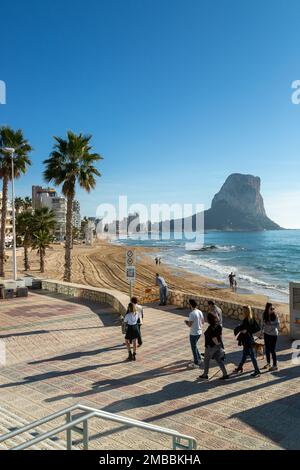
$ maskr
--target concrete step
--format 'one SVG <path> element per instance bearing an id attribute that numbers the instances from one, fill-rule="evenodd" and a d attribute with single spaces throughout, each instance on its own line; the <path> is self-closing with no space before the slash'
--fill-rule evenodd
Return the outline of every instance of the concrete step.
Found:
<path id="1" fill-rule="evenodd" d="M 0 436 L 29 424 L 31 420 L 28 420 L 23 416 L 18 415 L 6 407 L 0 406 Z M 23 443 L 36 437 L 41 433 L 49 431 L 58 425 L 51 422 L 40 426 L 38 429 L 33 429 L 16 436 L 4 442 L 0 443 L 0 450 L 6 450 Z M 66 440 L 60 435 L 58 436 L 54 436 L 29 448 L 32 450 L 66 450 Z M 63 417 L 59 423 L 63 424 Z"/>

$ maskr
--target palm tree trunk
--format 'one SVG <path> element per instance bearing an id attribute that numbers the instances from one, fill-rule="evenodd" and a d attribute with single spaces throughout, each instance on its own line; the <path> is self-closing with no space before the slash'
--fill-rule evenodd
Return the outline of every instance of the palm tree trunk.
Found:
<path id="1" fill-rule="evenodd" d="M 5 232 L 6 226 L 7 208 L 8 186 L 8 178 L 5 174 L 3 178 L 2 199 L 1 219 L 0 242 L 0 277 L 5 277 L 4 262 L 5 264 Z"/>
<path id="2" fill-rule="evenodd" d="M 28 248 L 25 244 L 24 246 L 24 270 L 27 271 L 31 268 L 30 267 L 28 256 Z"/>
<path id="3" fill-rule="evenodd" d="M 67 203 L 66 226 L 66 233 L 65 252 L 65 256 L 64 277 L 64 281 L 69 282 L 71 282 L 72 255 L 72 225 L 73 205 L 73 201 L 74 197 L 69 195 L 67 199 Z"/>
<path id="4" fill-rule="evenodd" d="M 40 249 L 40 272 L 43 273 L 44 273 L 45 269 L 45 253 L 43 249 L 41 247 Z"/>

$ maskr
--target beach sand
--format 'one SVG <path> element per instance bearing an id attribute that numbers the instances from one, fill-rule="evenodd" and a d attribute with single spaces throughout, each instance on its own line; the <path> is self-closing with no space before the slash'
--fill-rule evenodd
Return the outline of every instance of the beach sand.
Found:
<path id="1" fill-rule="evenodd" d="M 217 281 L 213 279 L 164 264 L 156 266 L 154 259 L 158 248 L 134 247 L 137 257 L 136 282 L 134 286 L 134 294 L 138 296 L 145 293 L 145 289 L 150 288 L 155 289 L 155 275 L 157 271 L 164 276 L 170 289 L 194 295 L 201 295 L 215 299 L 220 299 L 241 304 L 247 304 L 257 307 L 263 307 L 269 299 L 265 296 L 257 294 L 242 294 L 233 292 Z M 128 293 L 129 287 L 125 277 L 125 253 L 128 247 L 112 244 L 106 241 L 97 241 L 93 246 L 75 245 L 73 249 L 72 282 L 92 286 L 116 289 Z M 28 273 L 40 277 L 59 280 L 63 280 L 64 256 L 64 245 L 52 245 L 51 249 L 47 250 L 45 273 L 40 275 L 39 268 L 39 258 L 35 251 L 30 252 L 31 269 Z M 23 251 L 20 247 L 17 251 L 18 267 L 18 276 L 24 274 L 23 263 Z M 8 249 L 9 258 L 6 264 L 6 279 L 11 275 L 11 253 Z M 281 312 L 288 312 L 288 305 L 273 302 Z"/>

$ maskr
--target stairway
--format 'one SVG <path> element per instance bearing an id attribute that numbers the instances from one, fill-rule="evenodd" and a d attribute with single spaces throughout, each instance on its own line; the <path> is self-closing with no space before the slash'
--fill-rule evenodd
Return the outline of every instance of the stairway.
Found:
<path id="1" fill-rule="evenodd" d="M 18 416 L 10 410 L 6 408 L 0 406 L 0 437 L 5 434 L 30 423 L 24 417 Z M 43 424 L 45 425 L 40 426 L 38 430 L 32 430 L 16 436 L 7 441 L 0 443 L 0 450 L 8 450 L 13 447 L 18 445 L 37 436 L 41 431 L 45 432 L 51 429 L 51 425 Z M 32 447 L 29 449 L 36 450 L 66 450 L 66 440 L 62 438 L 55 436 Z M 53 422 L 52 425 L 53 428 Z"/>

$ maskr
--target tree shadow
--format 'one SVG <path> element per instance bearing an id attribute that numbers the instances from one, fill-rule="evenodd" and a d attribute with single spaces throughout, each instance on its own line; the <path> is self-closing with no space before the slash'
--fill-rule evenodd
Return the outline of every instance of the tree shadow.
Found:
<path id="1" fill-rule="evenodd" d="M 296 450 L 300 450 L 300 391 L 298 393 L 272 401 L 269 403 L 258 406 L 255 409 L 255 414 L 252 409 L 243 411 L 235 414 L 232 417 L 240 420 L 250 426 L 258 432 L 278 444 L 285 449 Z"/>
<path id="2" fill-rule="evenodd" d="M 81 351 L 69 353 L 52 357 L 40 360 L 32 361 L 33 362 L 28 362 L 29 365 L 34 365 L 39 364 L 56 361 L 64 361 L 82 358 L 83 357 L 95 356 L 95 355 L 115 350 L 125 349 L 123 344 L 119 344 L 117 345 L 93 350 L 85 351 Z"/>
<path id="3" fill-rule="evenodd" d="M 69 398 L 81 398 L 104 392 L 109 392 L 115 389 L 120 389 L 129 385 L 135 385 L 143 381 L 151 380 L 154 378 L 162 377 L 179 373 L 186 370 L 186 361 L 176 361 L 176 362 L 157 368 L 147 371 L 125 376 L 115 379 L 116 378 L 107 377 L 104 379 L 93 383 L 91 389 L 78 393 L 70 393 L 49 398 L 44 401 L 48 402 L 52 402 Z"/>
<path id="4" fill-rule="evenodd" d="M 121 323 L 118 312 L 113 309 L 109 304 L 99 302 L 77 297 L 71 297 L 65 294 L 58 293 L 40 290 L 36 290 L 34 293 L 41 296 L 58 299 L 59 300 L 70 303 L 84 306 L 88 308 L 97 315 L 105 327 L 110 326 L 120 326 Z"/>
<path id="5" fill-rule="evenodd" d="M 225 394 L 180 407 L 158 414 L 145 418 L 144 421 L 149 423 L 171 417 L 181 413 L 191 412 L 201 419 L 201 408 L 212 405 L 227 399 L 239 397 L 244 394 L 254 393 L 261 393 L 267 390 L 271 385 L 283 383 L 299 376 L 299 366 L 297 366 L 286 370 L 272 374 L 274 377 L 274 381 L 261 383 L 247 375 L 236 376 L 226 382 L 219 382 L 217 381 L 196 383 L 198 382 L 181 381 L 166 385 L 161 390 L 133 397 L 118 400 L 102 408 L 103 411 L 114 413 L 118 413 L 127 412 L 136 408 L 143 408 L 160 404 L 169 400 L 179 400 L 184 397 L 206 392 L 213 387 L 217 387 L 221 390 L 225 390 Z M 254 427 L 258 427 L 256 419 L 260 414 L 260 407 L 253 407 L 251 410 L 233 415 L 227 419 L 238 417 L 243 418 L 243 413 L 246 413 L 244 419 L 249 424 Z M 251 385 L 245 389 L 226 392 L 226 386 L 232 381 L 237 382 L 246 380 Z M 126 430 L 129 426 L 121 426 L 115 429 L 93 435 L 90 439 L 97 439 Z M 296 433 L 298 437 L 294 439 L 298 446 L 299 438 L 299 424 L 293 425 L 293 419 L 288 423 L 291 427 L 291 434 Z M 268 430 L 274 426 L 274 421 L 271 422 L 273 414 L 271 413 L 264 414 Z M 276 442 L 279 436 L 274 433 L 265 431 L 261 433 Z M 300 420 L 300 401 L 297 393 L 296 401 Z M 280 427 L 280 417 L 277 412 L 276 426 Z M 289 402 L 290 397 L 285 397 L 285 404 Z M 274 409 L 271 406 L 270 411 Z M 287 447 L 290 448 L 298 448 L 296 447 Z"/>
<path id="6" fill-rule="evenodd" d="M 25 332 L 17 333 L 13 333 L 4 335 L 0 335 L 0 339 L 3 339 L 15 337 L 29 336 L 33 335 L 48 334 L 53 332 L 72 331 L 86 330 L 93 329 L 98 329 L 103 327 L 101 326 L 96 326 L 94 327 L 71 328 L 54 329 L 48 330 L 38 330 Z"/>

